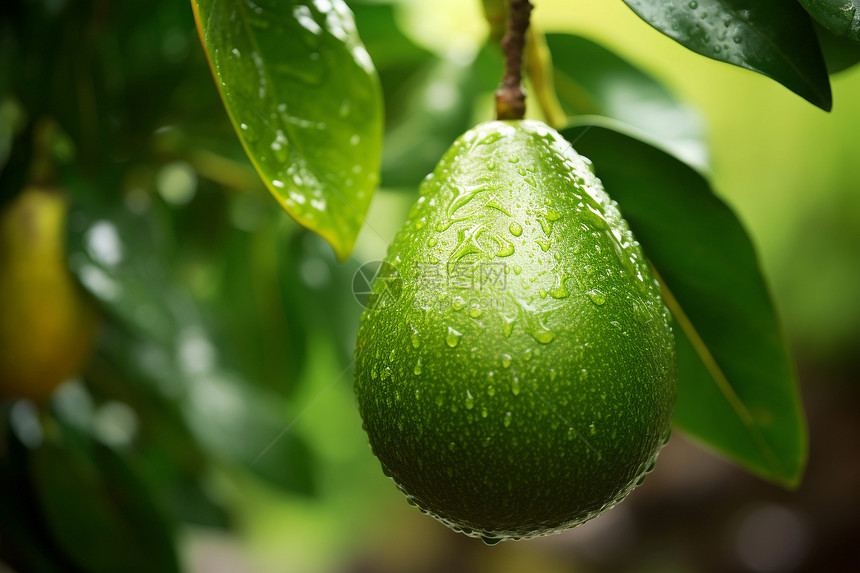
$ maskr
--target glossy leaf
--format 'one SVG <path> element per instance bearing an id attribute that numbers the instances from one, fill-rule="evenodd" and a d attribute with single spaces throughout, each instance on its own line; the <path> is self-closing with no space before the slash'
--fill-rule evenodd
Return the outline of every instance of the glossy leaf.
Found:
<path id="1" fill-rule="evenodd" d="M 170 529 L 147 490 L 117 454 L 105 446 L 93 443 L 90 453 L 46 442 L 32 453 L 31 470 L 41 509 L 57 542 L 82 570 L 96 573 L 118 571 L 142 572 L 161 571 L 167 573 L 179 570 L 178 560 Z"/>
<path id="2" fill-rule="evenodd" d="M 860 0 L 798 0 L 813 18 L 836 36 L 851 41 L 860 43 Z"/>
<path id="3" fill-rule="evenodd" d="M 274 197 L 296 221 L 327 239 L 342 261 L 348 256 L 361 226 L 378 179 L 382 131 L 382 102 L 378 79 L 372 63 L 356 32 L 352 14 L 342 0 L 319 2 L 263 0 L 192 0 L 199 32 L 228 113 L 251 160 Z"/>
<path id="4" fill-rule="evenodd" d="M 758 72 L 775 80 L 822 109 L 829 110 L 832 104 L 830 87 L 825 66 L 809 15 L 796 3 L 783 0 L 763 0 L 753 3 L 737 0 L 623 0 L 631 9 L 651 26 L 695 52 L 713 59 L 729 63 Z"/>
<path id="5" fill-rule="evenodd" d="M 597 43 L 582 37 L 566 34 L 546 34 L 546 40 L 553 57 L 556 92 L 563 107 L 569 115 L 600 115 L 618 120 L 647 134 L 659 145 L 688 163 L 702 169 L 707 169 L 708 161 L 702 123 L 696 112 L 679 100 L 655 79 Z"/>
<path id="6" fill-rule="evenodd" d="M 860 44 L 846 39 L 838 37 L 824 27 L 816 23 L 816 30 L 829 73 L 834 74 L 852 67 L 860 61 Z"/>
<path id="7" fill-rule="evenodd" d="M 807 435 L 793 365 L 751 241 L 733 212 L 712 192 L 707 181 L 699 173 L 667 153 L 618 130 L 624 126 L 597 117 L 562 132 L 578 151 L 591 159 L 610 196 L 614 198 L 665 285 L 666 302 L 676 321 L 680 375 L 675 421 L 680 428 L 759 476 L 792 488 L 798 484 L 807 458 Z"/>

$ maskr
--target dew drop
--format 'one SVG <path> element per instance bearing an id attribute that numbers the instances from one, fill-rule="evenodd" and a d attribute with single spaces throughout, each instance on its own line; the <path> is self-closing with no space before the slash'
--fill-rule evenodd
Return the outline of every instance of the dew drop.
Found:
<path id="1" fill-rule="evenodd" d="M 593 289 L 586 293 L 589 297 L 593 303 L 599 306 L 603 305 L 606 301 L 606 297 L 601 291 L 597 289 Z"/>
<path id="2" fill-rule="evenodd" d="M 515 221 L 512 221 L 509 227 L 510 232 L 513 236 L 518 237 L 522 235 L 523 230 L 521 225 Z"/>
<path id="3" fill-rule="evenodd" d="M 519 265 L 514 265 L 513 268 L 515 275 L 520 275 L 522 271 L 522 267 Z"/>
<path id="4" fill-rule="evenodd" d="M 450 228 L 454 221 L 450 219 L 446 219 L 437 223 L 434 228 L 438 232 L 443 232 L 449 228 Z"/>
<path id="5" fill-rule="evenodd" d="M 535 240 L 535 241 L 541 248 L 543 252 L 547 252 L 549 249 L 551 245 L 552 241 L 550 240 Z"/>
<path id="6" fill-rule="evenodd" d="M 446 338 L 446 342 L 449 347 L 453 348 L 457 346 L 459 342 L 462 335 L 461 333 L 449 326 L 448 331 Z"/>
<path id="7" fill-rule="evenodd" d="M 503 322 L 504 320 L 503 329 L 503 335 L 506 337 L 510 337 L 512 333 L 514 321 L 516 320 L 516 316 L 509 317 L 502 314 Z"/>
<path id="8" fill-rule="evenodd" d="M 563 299 L 569 297 L 570 294 L 564 286 L 563 281 L 549 292 L 550 296 L 556 299 Z"/>
<path id="9" fill-rule="evenodd" d="M 533 335 L 538 342 L 542 344 L 547 344 L 553 341 L 556 335 L 552 331 L 548 330 L 537 330 Z"/>
<path id="10" fill-rule="evenodd" d="M 503 237 L 499 236 L 494 236 L 493 238 L 496 242 L 498 247 L 495 256 L 500 257 L 506 257 L 514 254 L 515 250 L 514 244 Z"/>
<path id="11" fill-rule="evenodd" d="M 690 9 L 694 9 L 694 10 L 698 8 L 698 2 L 695 0 L 691 0 L 688 5 Z"/>

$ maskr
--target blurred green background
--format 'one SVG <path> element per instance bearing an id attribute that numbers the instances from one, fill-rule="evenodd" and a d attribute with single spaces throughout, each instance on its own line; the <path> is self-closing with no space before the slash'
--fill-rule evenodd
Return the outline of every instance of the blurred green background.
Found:
<path id="1" fill-rule="evenodd" d="M 702 117 L 714 189 L 733 207 L 754 239 L 796 357 L 810 426 L 811 452 L 807 477 L 796 493 L 758 481 L 675 433 L 653 472 L 625 503 L 587 525 L 547 538 L 490 547 L 452 532 L 408 505 L 372 457 L 353 401 L 351 359 L 360 308 L 351 293 L 353 272 L 364 262 L 381 258 L 416 196 L 416 185 L 460 133 L 492 115 L 492 92 L 501 74 L 501 58 L 494 46 L 485 47 L 488 32 L 479 1 L 351 2 L 363 40 L 380 72 L 386 100 L 387 127 L 381 185 L 352 257 L 340 266 L 324 241 L 293 224 L 268 195 L 247 161 L 220 102 L 195 31 L 190 5 L 182 1 L 15 0 L 0 9 L 0 202 L 7 203 L 25 187 L 36 163 L 49 164 L 46 177 L 69 195 L 69 265 L 106 315 L 94 357 L 82 375 L 61 385 L 45 409 L 24 401 L 3 401 L 0 459 L 0 555 L 13 571 L 114 571 L 118 562 L 137 561 L 129 570 L 169 570 L 174 553 L 183 570 L 192 572 L 671 571 L 855 571 L 860 564 L 860 457 L 860 361 L 856 353 L 860 330 L 860 66 L 833 76 L 834 110 L 826 114 L 767 78 L 695 55 L 642 23 L 620 0 L 540 0 L 532 18 L 539 31 L 577 34 L 599 43 L 657 78 Z M 614 93 L 635 112 L 639 93 Z"/>

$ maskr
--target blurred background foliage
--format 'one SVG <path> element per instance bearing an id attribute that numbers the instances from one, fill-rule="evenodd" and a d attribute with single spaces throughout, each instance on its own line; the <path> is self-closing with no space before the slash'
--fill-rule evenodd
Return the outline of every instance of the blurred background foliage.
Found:
<path id="1" fill-rule="evenodd" d="M 860 147 L 860 66 L 833 75 L 834 110 L 825 114 L 767 78 L 695 55 L 649 28 L 618 0 L 541 0 L 534 14 L 535 27 L 550 34 L 550 48 L 572 50 L 582 61 L 559 64 L 558 74 L 599 64 L 619 71 L 620 82 L 592 86 L 586 110 L 560 92 L 566 113 L 608 114 L 650 132 L 710 176 L 714 186 L 744 221 L 756 244 L 796 355 L 812 434 L 808 477 L 796 493 L 760 482 L 675 436 L 646 483 L 618 508 L 584 526 L 549 538 L 491 548 L 453 533 L 408 506 L 370 455 L 352 395 L 351 356 L 360 308 L 351 295 L 352 274 L 363 261 L 380 259 L 414 199 L 418 183 L 458 135 L 489 117 L 502 62 L 477 1 L 351 2 L 360 33 L 380 73 L 386 102 L 386 130 L 381 185 L 352 257 L 339 265 L 327 244 L 289 220 L 265 191 L 239 145 L 212 82 L 188 3 L 172 1 L 14 0 L 0 5 L 0 204 L 9 204 L 30 184 L 50 185 L 68 196 L 68 266 L 100 307 L 104 317 L 94 355 L 82 373 L 59 387 L 46 405 L 6 399 L 0 413 L 0 570 L 27 571 L 566 571 L 851 571 L 860 561 L 855 543 L 860 531 L 860 462 L 855 454 L 860 433 L 857 341 L 860 334 Z"/>

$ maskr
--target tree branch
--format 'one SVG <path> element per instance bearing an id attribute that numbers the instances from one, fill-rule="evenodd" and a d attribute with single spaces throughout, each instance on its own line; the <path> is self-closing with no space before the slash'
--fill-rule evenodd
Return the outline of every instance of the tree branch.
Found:
<path id="1" fill-rule="evenodd" d="M 496 93 L 496 111 L 498 120 L 521 119 L 525 116 L 525 101 L 526 93 L 522 86 L 522 78 L 523 56 L 526 32 L 529 26 L 530 14 L 533 7 L 529 0 L 510 0 L 510 8 L 508 21 L 507 32 L 501 43 L 506 58 L 505 73 L 502 81 L 502 85 Z"/>

